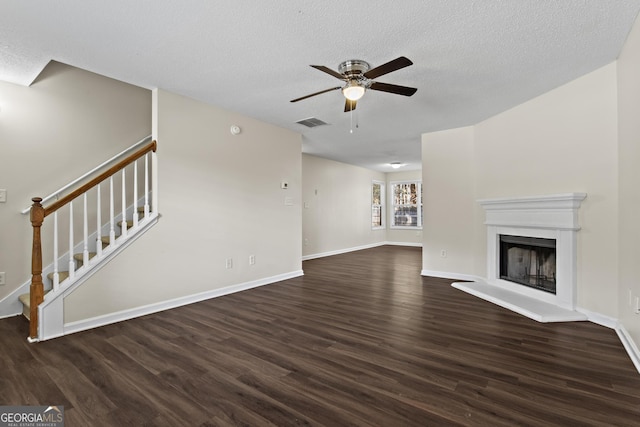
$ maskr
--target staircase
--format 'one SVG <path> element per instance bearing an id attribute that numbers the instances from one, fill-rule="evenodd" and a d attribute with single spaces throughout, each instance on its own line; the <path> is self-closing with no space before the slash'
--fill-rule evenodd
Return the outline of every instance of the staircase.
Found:
<path id="1" fill-rule="evenodd" d="M 34 342 L 65 335 L 64 311 L 65 297 L 156 223 L 158 219 L 157 204 L 157 174 L 156 143 L 148 137 L 44 199 L 36 197 L 30 209 L 30 217 L 33 228 L 32 270 L 28 293 L 22 293 L 18 298 L 23 308 L 22 313 L 30 322 L 29 342 Z M 50 262 L 43 270 L 43 245 L 48 245 Z M 62 243 L 69 249 L 60 255 Z M 90 224 L 96 224 L 93 233 L 89 234 Z M 60 238 L 61 232 L 68 235 L 68 239 Z M 102 217 L 109 217 L 108 221 L 103 222 Z M 53 220 L 44 221 L 51 215 Z M 67 268 L 59 268 L 60 264 Z M 74 206 L 80 204 L 81 208 Z"/>
<path id="2" fill-rule="evenodd" d="M 23 308 L 22 315 L 28 320 L 30 320 L 31 314 L 31 302 L 30 293 L 25 293 L 18 296 Z M 80 252 L 73 254 L 74 270 L 79 270 L 84 264 L 84 254 Z M 64 283 L 70 276 L 70 271 L 58 271 L 58 281 L 61 286 L 67 285 Z M 51 272 L 46 275 L 48 280 L 47 287 L 44 291 L 44 296 L 52 289 L 54 281 L 54 275 L 57 273 Z M 110 244 L 110 236 L 102 236 L 100 242 L 103 252 Z M 137 215 L 139 221 L 144 218 L 144 207 L 140 205 L 137 209 Z M 127 229 L 131 229 L 134 225 L 134 220 L 126 220 Z M 97 255 L 97 252 L 89 252 L 88 257 L 90 261 Z M 123 234 L 121 233 L 115 236 L 117 240 Z M 118 225 L 121 230 L 123 225 L 123 224 L 121 221 Z"/>

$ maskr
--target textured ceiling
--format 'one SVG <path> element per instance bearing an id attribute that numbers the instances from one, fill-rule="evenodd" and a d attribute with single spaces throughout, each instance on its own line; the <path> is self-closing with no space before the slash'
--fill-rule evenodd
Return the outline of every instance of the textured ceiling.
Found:
<path id="1" fill-rule="evenodd" d="M 389 161 L 407 163 L 406 169 L 420 168 L 420 139 L 422 133 L 473 124 L 616 60 L 640 7 L 640 0 L 406 0 L 399 2 L 372 0 L 355 6 L 338 0 L 306 1 L 109 0 L 0 0 L 0 80 L 29 85 L 51 59 L 147 88 L 161 88 L 269 122 L 302 133 L 304 152 L 387 172 Z M 341 84 L 337 79 L 308 66 L 312 63 L 336 69 L 346 59 L 364 59 L 374 67 L 402 55 L 410 58 L 415 65 L 375 79 L 383 82 L 416 87 L 419 91 L 411 98 L 368 90 L 353 115 L 343 112 L 344 99 L 338 90 L 292 104 L 289 100 Z M 310 129 L 294 122 L 314 116 L 330 124 Z"/>

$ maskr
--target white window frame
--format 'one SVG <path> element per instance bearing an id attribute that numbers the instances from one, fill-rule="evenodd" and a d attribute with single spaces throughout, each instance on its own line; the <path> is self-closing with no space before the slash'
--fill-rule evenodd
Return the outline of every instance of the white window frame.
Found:
<path id="1" fill-rule="evenodd" d="M 371 224 L 372 230 L 386 229 L 386 223 L 385 221 L 387 214 L 385 207 L 386 192 L 385 185 L 385 181 L 372 180 L 371 189 Z M 380 205 L 374 204 L 373 191 L 374 185 L 380 185 Z M 380 212 L 381 220 L 381 225 L 377 226 L 373 224 L 374 214 L 374 210 L 377 206 Z"/>
<path id="2" fill-rule="evenodd" d="M 423 225 L 423 219 L 422 184 L 422 180 L 408 180 L 404 181 L 391 181 L 389 184 L 389 211 L 388 215 L 390 219 L 390 229 L 422 230 Z M 416 225 L 396 225 L 395 222 L 396 218 L 394 214 L 396 205 L 394 193 L 396 185 L 403 185 L 406 184 L 416 184 L 417 190 L 417 210 Z M 414 206 L 412 205 L 403 205 L 406 206 Z"/>

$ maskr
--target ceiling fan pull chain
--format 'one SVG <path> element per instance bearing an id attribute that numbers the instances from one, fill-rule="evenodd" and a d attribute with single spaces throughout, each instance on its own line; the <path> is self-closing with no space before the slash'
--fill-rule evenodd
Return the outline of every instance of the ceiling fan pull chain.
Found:
<path id="1" fill-rule="evenodd" d="M 353 131 L 353 109 L 351 109 L 350 112 L 350 132 L 352 135 Z"/>

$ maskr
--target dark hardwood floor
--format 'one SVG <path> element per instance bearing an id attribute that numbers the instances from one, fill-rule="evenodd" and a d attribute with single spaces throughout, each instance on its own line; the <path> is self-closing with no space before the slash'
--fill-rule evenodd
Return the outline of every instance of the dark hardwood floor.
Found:
<path id="1" fill-rule="evenodd" d="M 420 277 L 421 251 L 417 248 L 388 246 L 303 262 L 306 276 L 33 345 L 27 344 L 28 324 L 20 317 L 0 320 L 0 405 L 65 405 L 66 426 L 287 426 L 291 425 L 356 426 L 640 426 L 640 377 L 614 331 L 591 323 L 541 324 L 452 288 L 449 280 Z"/>

